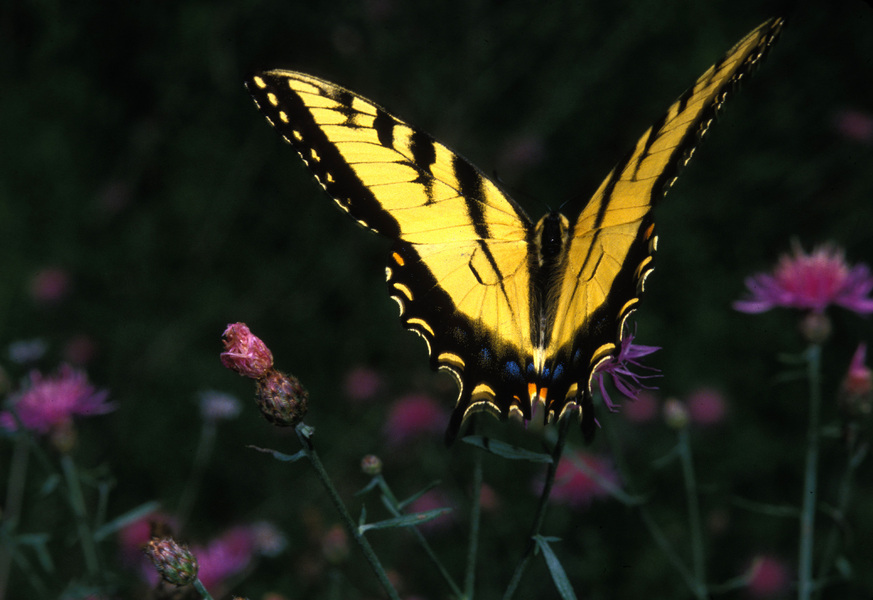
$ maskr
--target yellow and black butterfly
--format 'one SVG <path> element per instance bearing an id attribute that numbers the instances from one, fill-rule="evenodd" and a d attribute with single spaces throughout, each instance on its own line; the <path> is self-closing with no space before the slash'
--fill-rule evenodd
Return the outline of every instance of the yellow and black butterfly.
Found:
<path id="1" fill-rule="evenodd" d="M 358 222 L 394 241 L 387 268 L 388 294 L 400 304 L 402 326 L 421 335 L 427 343 L 432 367 L 451 371 L 461 388 L 446 436 L 451 442 L 469 415 L 484 410 L 504 419 L 511 413 L 530 420 L 534 406 L 542 407 L 547 421 L 578 413 L 586 438 L 594 433 L 594 420 L 590 386 L 597 365 L 617 355 L 627 317 L 637 306 L 656 246 L 652 210 L 689 159 L 729 92 L 759 63 L 782 29 L 783 19 L 771 19 L 753 30 L 696 81 L 641 138 L 606 178 L 578 215 L 570 219 L 558 212 L 551 212 L 534 224 L 518 204 L 468 161 L 372 102 L 340 86 L 303 73 L 279 70 L 257 73 L 246 84 L 257 105 L 286 141 L 293 145 L 327 193 Z"/>

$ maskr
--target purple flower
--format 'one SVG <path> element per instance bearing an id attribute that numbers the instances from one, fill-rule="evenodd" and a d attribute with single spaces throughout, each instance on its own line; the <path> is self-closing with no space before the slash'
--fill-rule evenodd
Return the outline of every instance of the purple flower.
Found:
<path id="1" fill-rule="evenodd" d="M 827 306 L 835 304 L 861 314 L 873 313 L 873 298 L 868 297 L 873 287 L 873 278 L 867 265 L 859 264 L 851 267 L 846 263 L 843 250 L 831 245 L 818 246 L 811 254 L 806 254 L 798 244 L 793 247 L 793 255 L 783 254 L 772 274 L 760 273 L 747 278 L 745 282 L 751 297 L 734 303 L 734 309 L 748 313 L 760 313 L 775 307 L 787 307 L 823 313 Z"/>
<path id="2" fill-rule="evenodd" d="M 608 459 L 582 451 L 576 451 L 565 456 L 558 465 L 555 475 L 555 481 L 551 496 L 554 501 L 574 508 L 583 508 L 587 506 L 595 499 L 609 496 L 608 486 L 618 486 L 619 478 L 612 464 Z M 538 493 L 542 491 L 543 484 L 541 480 L 534 486 Z"/>
<path id="3" fill-rule="evenodd" d="M 104 414 L 115 409 L 115 405 L 105 402 L 109 392 L 104 390 L 98 391 L 88 383 L 86 374 L 64 364 L 55 375 L 47 377 L 36 371 L 31 372 L 29 387 L 12 400 L 15 411 L 26 428 L 40 434 L 45 434 L 54 429 L 65 427 L 71 423 L 73 415 L 91 415 Z M 18 424 L 9 412 L 0 412 L 0 426 L 8 430 L 15 430 Z"/>
<path id="4" fill-rule="evenodd" d="M 616 388 L 620 393 L 631 400 L 635 400 L 643 389 L 655 389 L 643 384 L 641 380 L 659 376 L 658 369 L 644 365 L 638 360 L 660 349 L 659 347 L 633 344 L 634 335 L 628 332 L 622 339 L 618 355 L 599 364 L 595 370 L 594 377 L 599 387 L 604 402 L 610 411 L 617 411 L 617 404 L 613 402 L 606 390 L 604 381 L 607 374 L 611 377 Z M 652 374 L 642 375 L 632 371 L 630 367 L 651 371 Z"/>
<path id="5" fill-rule="evenodd" d="M 446 416 L 444 409 L 434 400 L 429 396 L 418 394 L 413 394 L 403 397 L 395 402 L 391 408 L 384 429 L 390 443 L 396 445 L 402 444 L 424 435 L 437 435 L 442 432 Z"/>

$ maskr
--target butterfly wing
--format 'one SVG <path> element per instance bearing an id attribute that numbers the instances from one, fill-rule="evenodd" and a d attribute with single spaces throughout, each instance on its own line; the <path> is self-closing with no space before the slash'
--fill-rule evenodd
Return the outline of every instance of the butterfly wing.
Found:
<path id="1" fill-rule="evenodd" d="M 267 71 L 254 76 L 246 85 L 261 110 L 284 138 L 294 146 L 329 195 L 358 222 L 395 241 L 387 270 L 389 293 L 400 304 L 402 324 L 426 339 L 433 367 L 447 369 L 455 375 L 461 390 L 454 414 L 464 416 L 470 408 L 506 415 L 509 402 L 499 401 L 525 386 L 518 365 L 528 362 L 531 346 L 529 243 L 533 225 L 522 209 L 470 163 L 365 98 L 330 82 L 293 71 Z M 453 419 L 455 432 L 460 424 L 460 416 Z"/>
<path id="2" fill-rule="evenodd" d="M 553 372 L 560 366 L 560 377 L 551 382 L 555 410 L 559 413 L 581 393 L 590 393 L 591 376 L 599 363 L 616 355 L 626 318 L 637 306 L 646 278 L 651 271 L 656 242 L 651 209 L 674 182 L 680 169 L 687 164 L 698 142 L 708 129 L 720 107 L 731 92 L 759 63 L 780 32 L 784 23 L 782 19 L 773 19 L 762 24 L 737 43 L 724 57 L 705 72 L 638 141 L 635 146 L 609 174 L 570 227 L 564 274 L 555 291 L 554 321 L 546 362 Z"/>

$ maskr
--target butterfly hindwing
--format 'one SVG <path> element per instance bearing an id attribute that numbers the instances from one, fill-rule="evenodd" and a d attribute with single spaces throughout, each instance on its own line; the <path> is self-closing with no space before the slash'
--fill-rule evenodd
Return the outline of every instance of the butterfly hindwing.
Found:
<path id="1" fill-rule="evenodd" d="M 328 194 L 359 223 L 393 240 L 387 271 L 389 294 L 400 306 L 402 324 L 426 339 L 433 367 L 447 369 L 456 376 L 461 390 L 446 435 L 451 440 L 469 415 L 482 409 L 503 418 L 513 413 L 529 419 L 535 406 L 542 403 L 547 419 L 578 412 L 587 437 L 594 431 L 590 387 L 597 364 L 617 356 L 625 320 L 636 307 L 657 246 L 651 210 L 686 163 L 731 89 L 758 64 L 782 28 L 783 21 L 775 18 L 757 27 L 700 77 L 641 138 L 603 182 L 574 220 L 552 212 L 534 225 L 516 202 L 466 160 L 362 96 L 334 84 L 299 72 L 276 70 L 256 74 L 246 85 L 263 113 L 288 142 L 294 146 Z"/>

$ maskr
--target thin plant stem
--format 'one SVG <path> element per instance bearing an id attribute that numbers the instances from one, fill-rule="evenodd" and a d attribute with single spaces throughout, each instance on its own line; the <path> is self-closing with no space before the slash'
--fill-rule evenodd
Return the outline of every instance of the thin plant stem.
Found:
<path id="1" fill-rule="evenodd" d="M 471 503 L 470 529 L 464 589 L 464 599 L 473 600 L 474 595 L 475 579 L 481 515 L 481 495 L 483 475 L 483 452 L 474 452 L 473 485 Z"/>
<path id="2" fill-rule="evenodd" d="M 462 592 L 438 557 L 425 537 L 417 527 L 412 526 L 410 528 L 417 541 L 439 572 L 449 587 L 456 598 L 463 598 Z M 378 475 L 379 486 L 387 502 L 387 506 L 394 516 L 398 517 L 404 514 L 396 497 L 391 490 L 387 482 L 382 475 Z"/>
<path id="3" fill-rule="evenodd" d="M 22 429 L 15 435 L 15 441 L 11 463 L 9 467 L 9 476 L 7 482 L 7 492 L 2 515 L 2 526 L 6 529 L 6 533 L 3 537 L 4 543 L 0 544 L 0 600 L 5 600 L 10 575 L 13 552 L 12 534 L 17 526 L 17 522 L 20 516 L 24 493 L 29 453 L 27 435 Z"/>
<path id="4" fill-rule="evenodd" d="M 698 599 L 705 600 L 708 596 L 705 569 L 704 548 L 700 512 L 695 472 L 693 466 L 689 431 L 688 427 L 683 427 L 678 431 L 679 443 L 679 454 L 682 467 L 689 517 L 689 526 L 691 539 L 692 565 L 694 584 L 692 591 Z"/>
<path id="5" fill-rule="evenodd" d="M 87 521 L 87 512 L 75 463 L 69 454 L 64 453 L 61 457 L 61 464 L 68 491 L 68 497 L 73 511 L 87 571 L 92 577 L 96 577 L 100 571 L 98 556 L 91 529 Z"/>
<path id="6" fill-rule="evenodd" d="M 183 532 L 195 504 L 208 462 L 213 450 L 217 427 L 215 421 L 206 419 L 203 423 L 192 466 L 192 471 L 181 496 L 176 513 L 179 520 L 179 535 Z"/>
<path id="7" fill-rule="evenodd" d="M 195 589 L 200 593 L 201 597 L 205 600 L 212 600 L 214 599 L 202 583 L 198 577 L 192 584 Z"/>
<path id="8" fill-rule="evenodd" d="M 821 399 L 820 379 L 821 349 L 819 345 L 811 344 L 806 353 L 809 388 L 809 414 L 802 505 L 800 520 L 799 560 L 798 565 L 798 600 L 809 600 L 815 588 L 812 571 L 815 517 L 817 499 L 817 477 L 819 450 L 819 418 Z"/>
<path id="9" fill-rule="evenodd" d="M 837 504 L 834 511 L 834 522 L 828 537 L 819 563 L 818 580 L 823 583 L 827 578 L 833 563 L 841 536 L 842 524 L 851 501 L 854 487 L 854 475 L 866 456 L 869 446 L 865 443 L 856 448 L 851 448 L 848 456 L 847 465 L 842 477 L 839 488 Z M 824 587 L 820 585 L 815 588 L 815 597 L 820 598 Z"/>
<path id="10" fill-rule="evenodd" d="M 536 545 L 534 537 L 539 535 L 544 519 L 549 497 L 553 486 L 557 468 L 564 448 L 571 419 L 567 418 L 559 422 L 559 428 L 558 437 L 552 453 L 552 461 L 549 465 L 547 472 L 544 488 L 539 500 L 538 508 L 535 514 L 534 520 L 524 553 L 518 563 L 502 600 L 510 600 L 515 593 L 522 577 L 533 555 Z"/>
<path id="11" fill-rule="evenodd" d="M 301 422 L 295 429 L 303 451 L 329 495 L 330 499 L 340 516 L 344 526 L 349 534 L 359 545 L 376 576 L 386 593 L 391 600 L 400 600 L 399 595 L 391 583 L 386 573 L 374 551 L 368 541 L 360 531 L 345 506 L 315 450 L 311 437 L 312 429 Z"/>

